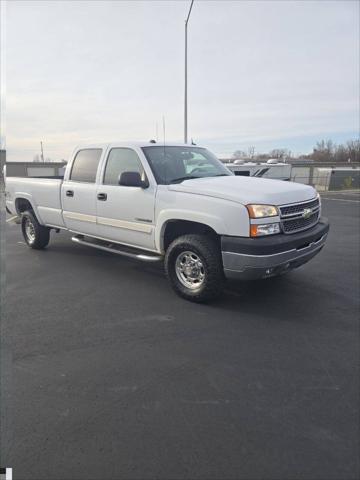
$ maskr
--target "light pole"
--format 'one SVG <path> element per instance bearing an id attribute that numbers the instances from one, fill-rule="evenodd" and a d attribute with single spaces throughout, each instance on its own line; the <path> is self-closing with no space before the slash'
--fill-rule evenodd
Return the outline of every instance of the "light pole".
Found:
<path id="1" fill-rule="evenodd" d="M 188 114 L 187 110 L 188 104 L 187 106 L 188 101 L 187 96 L 187 31 L 188 23 L 192 8 L 194 1 L 195 0 L 192 0 L 191 3 L 189 10 L 188 15 L 185 22 L 185 81 L 184 102 L 184 143 L 186 144 L 188 140 L 188 135 L 187 114 Z"/>

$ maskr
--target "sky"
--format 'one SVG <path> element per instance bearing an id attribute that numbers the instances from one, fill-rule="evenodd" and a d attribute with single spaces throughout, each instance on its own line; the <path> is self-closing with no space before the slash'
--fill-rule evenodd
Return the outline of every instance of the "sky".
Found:
<path id="1" fill-rule="evenodd" d="M 75 0 L 1 1 L 1 81 L 2 85 L 1 140 L 7 151 L 7 161 L 31 161 L 40 151 L 40 139 L 44 145 L 44 155 L 54 160 L 67 159 L 77 144 L 113 141 L 149 140 L 157 136 L 163 142 L 163 116 L 167 141 L 183 141 L 184 116 L 184 23 L 191 1 L 95 1 Z M 359 1 L 289 1 L 195 0 L 189 22 L 188 41 L 189 138 L 224 157 L 238 149 L 244 150 L 253 145 L 259 153 L 274 148 L 288 148 L 296 154 L 310 152 L 317 139 L 330 138 L 339 143 L 359 137 Z"/>

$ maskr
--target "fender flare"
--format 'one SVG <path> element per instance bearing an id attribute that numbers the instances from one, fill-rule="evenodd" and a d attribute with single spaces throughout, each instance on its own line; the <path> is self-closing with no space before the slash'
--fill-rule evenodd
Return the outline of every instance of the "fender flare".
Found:
<path id="1" fill-rule="evenodd" d="M 16 211 L 19 215 L 18 207 L 17 209 L 17 204 L 18 200 L 25 200 L 29 202 L 34 213 L 39 223 L 43 225 L 43 223 L 40 215 L 37 208 L 33 202 L 32 196 L 29 194 L 25 192 L 17 192 L 15 195 L 14 203 Z"/>
<path id="2" fill-rule="evenodd" d="M 202 212 L 190 211 L 174 209 L 161 211 L 157 219 L 155 231 L 155 248 L 160 252 L 164 252 L 164 234 L 167 224 L 171 221 L 181 220 L 201 224 L 210 228 L 218 234 L 226 231 L 225 225 L 222 219 L 213 215 Z"/>

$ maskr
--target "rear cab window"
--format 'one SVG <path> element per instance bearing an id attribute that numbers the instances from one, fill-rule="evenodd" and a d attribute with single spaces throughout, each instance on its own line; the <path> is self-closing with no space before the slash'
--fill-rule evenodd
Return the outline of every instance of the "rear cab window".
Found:
<path id="1" fill-rule="evenodd" d="M 97 172 L 100 160 L 102 153 L 102 149 L 93 148 L 95 149 L 87 149 L 79 150 L 76 155 L 73 162 L 70 174 L 69 180 L 77 182 L 95 183 L 96 179 Z"/>

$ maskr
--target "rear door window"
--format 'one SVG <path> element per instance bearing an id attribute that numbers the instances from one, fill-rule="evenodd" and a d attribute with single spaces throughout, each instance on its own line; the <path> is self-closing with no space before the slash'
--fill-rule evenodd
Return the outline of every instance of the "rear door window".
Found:
<path id="1" fill-rule="evenodd" d="M 101 156 L 103 150 L 99 149 L 86 149 L 78 151 L 73 163 L 70 176 L 70 180 L 74 181 L 91 183 L 95 183 L 97 171 Z"/>

